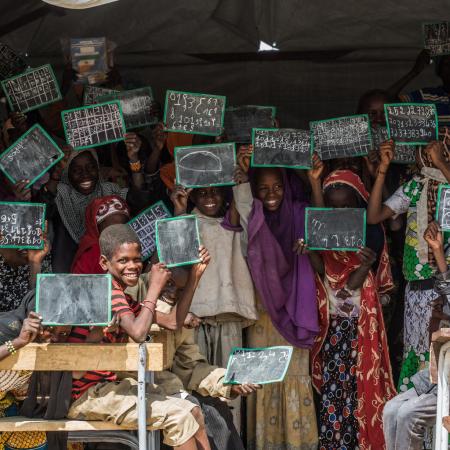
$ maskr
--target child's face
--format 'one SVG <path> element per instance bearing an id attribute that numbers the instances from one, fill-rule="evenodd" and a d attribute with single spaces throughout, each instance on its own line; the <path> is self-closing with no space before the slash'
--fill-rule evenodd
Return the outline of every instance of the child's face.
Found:
<path id="1" fill-rule="evenodd" d="M 384 96 L 378 95 L 369 98 L 365 106 L 363 113 L 367 113 L 369 117 L 370 122 L 373 127 L 381 126 L 385 126 L 386 124 L 384 104 L 388 102 Z"/>
<path id="2" fill-rule="evenodd" d="M 161 293 L 161 297 L 164 297 L 171 302 L 176 302 L 180 294 L 185 287 L 187 283 L 189 275 L 187 271 L 181 268 L 173 268 L 171 271 L 172 275 L 170 279 L 166 284 Z"/>
<path id="3" fill-rule="evenodd" d="M 44 328 L 39 340 L 42 343 L 62 343 L 66 342 L 72 328 L 69 324 L 64 326 L 48 326 Z"/>
<path id="4" fill-rule="evenodd" d="M 351 188 L 345 187 L 332 187 L 327 189 L 324 197 L 326 206 L 333 208 L 358 208 L 358 201 L 357 196 Z"/>
<path id="5" fill-rule="evenodd" d="M 136 285 L 143 268 L 141 249 L 140 245 L 136 243 L 125 243 L 116 248 L 110 260 L 103 255 L 101 255 L 100 262 L 101 267 L 113 276 L 115 280 L 125 287 L 131 287 Z"/>
<path id="6" fill-rule="evenodd" d="M 223 206 L 224 202 L 224 190 L 220 187 L 206 187 L 204 188 L 198 188 L 193 190 L 191 194 L 191 198 L 195 205 L 202 214 L 209 217 L 218 217 Z"/>
<path id="7" fill-rule="evenodd" d="M 80 193 L 87 195 L 93 192 L 98 181 L 99 175 L 97 163 L 94 158 L 90 153 L 85 152 L 74 158 L 70 164 L 68 172 L 69 180 L 72 186 Z"/>
<path id="8" fill-rule="evenodd" d="M 282 202 L 284 194 L 284 185 L 280 171 L 273 169 L 263 169 L 258 175 L 256 189 L 257 198 L 263 203 L 264 208 L 269 211 L 273 212 L 278 210 Z"/>

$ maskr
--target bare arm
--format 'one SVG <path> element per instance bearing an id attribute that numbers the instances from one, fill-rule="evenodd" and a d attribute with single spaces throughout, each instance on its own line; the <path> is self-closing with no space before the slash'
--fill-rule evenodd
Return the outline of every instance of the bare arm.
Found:
<path id="1" fill-rule="evenodd" d="M 313 166 L 307 173 L 309 181 L 312 191 L 312 205 L 315 207 L 323 207 L 325 206 L 322 189 L 322 183 L 321 179 L 323 172 L 324 168 L 324 164 L 319 157 L 317 153 L 314 153 L 312 160 Z"/>
<path id="2" fill-rule="evenodd" d="M 376 260 L 376 253 L 368 247 L 360 249 L 358 253 L 361 260 L 361 266 L 354 271 L 350 275 L 347 283 L 347 287 L 352 290 L 358 289 L 362 287 L 367 276 L 371 268 Z"/>

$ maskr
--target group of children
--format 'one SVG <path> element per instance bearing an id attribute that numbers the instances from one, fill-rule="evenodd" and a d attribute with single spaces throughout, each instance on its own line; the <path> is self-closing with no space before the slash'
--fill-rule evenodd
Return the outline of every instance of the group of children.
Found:
<path id="1" fill-rule="evenodd" d="M 71 343 L 145 341 L 150 334 L 163 333 L 172 342 L 167 370 L 156 374 L 147 398 L 147 422 L 152 428 L 163 430 L 164 444 L 179 449 L 329 450 L 334 449 L 422 449 L 427 428 L 434 423 L 437 396 L 424 369 L 427 363 L 430 333 L 446 315 L 437 299 L 448 294 L 447 241 L 434 220 L 439 185 L 450 184 L 450 165 L 445 128 L 440 139 L 417 149 L 416 164 L 407 168 L 394 165 L 395 142 L 386 140 L 367 157 L 343 158 L 324 162 L 314 153 L 310 170 L 251 167 L 252 145 L 238 143 L 235 186 L 187 189 L 174 183 L 173 149 L 177 146 L 209 143 L 211 138 L 165 132 L 163 124 L 126 135 L 123 142 L 75 152 L 65 144 L 59 112 L 80 100 L 80 85 L 73 84 L 63 99 L 27 115 L 11 113 L 3 126 L 2 145 L 6 148 L 35 123 L 40 123 L 64 149 L 65 158 L 29 189 L 25 179 L 14 185 L 2 178 L 0 200 L 44 202 L 47 206 L 48 229 L 43 250 L 0 249 L 0 360 L 34 340 Z M 108 328 L 62 327 L 42 328 L 41 319 L 33 312 L 35 277 L 40 272 L 113 275 L 112 308 L 114 319 Z M 67 394 L 69 401 L 52 400 L 68 406 L 57 414 L 74 419 L 111 421 L 123 425 L 137 422 L 137 381 L 128 375 L 92 371 L 65 375 L 49 381 L 59 384 L 58 396 Z M 188 213 L 197 215 L 201 243 L 198 264 L 169 269 L 154 255 L 144 264 L 139 240 L 127 222 L 144 208 L 162 199 L 176 217 Z M 306 206 L 367 209 L 366 246 L 356 252 L 312 251 L 305 245 L 305 210 Z M 265 347 L 275 345 L 293 345 L 293 357 L 283 382 L 265 385 L 229 385 L 222 383 L 232 347 Z M 0 372 L 0 415 L 18 415 L 18 392 L 29 389 L 21 411 L 32 415 L 42 393 L 41 373 Z M 361 97 L 357 112 L 368 113 L 373 128 L 385 125 L 384 104 L 393 100 L 393 91 L 372 90 Z M 5 448 L 61 448 L 62 443 L 40 433 L 2 433 L 0 440 Z M 398 364 L 397 334 L 403 337 L 402 365 Z M 447 68 L 444 57 L 438 67 Z M 10 325 L 21 321 L 22 329 Z"/>

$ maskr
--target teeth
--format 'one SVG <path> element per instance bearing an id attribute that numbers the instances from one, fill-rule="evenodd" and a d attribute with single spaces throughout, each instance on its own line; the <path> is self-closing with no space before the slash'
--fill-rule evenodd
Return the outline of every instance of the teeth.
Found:
<path id="1" fill-rule="evenodd" d="M 208 205 L 204 205 L 209 208 L 217 206 L 214 204 L 206 204 Z"/>
<path id="2" fill-rule="evenodd" d="M 93 183 L 91 182 L 93 181 L 90 181 L 86 182 L 80 183 L 80 186 L 83 188 L 87 188 L 91 187 Z"/>
<path id="3" fill-rule="evenodd" d="M 274 200 L 270 200 L 272 201 L 267 201 L 267 204 L 271 206 L 276 204 L 276 201 Z"/>

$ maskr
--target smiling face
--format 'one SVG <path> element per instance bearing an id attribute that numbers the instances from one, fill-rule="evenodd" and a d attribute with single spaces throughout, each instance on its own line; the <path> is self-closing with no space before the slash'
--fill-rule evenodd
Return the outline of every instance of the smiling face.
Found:
<path id="1" fill-rule="evenodd" d="M 100 260 L 100 264 L 101 268 L 111 274 L 114 278 L 123 288 L 136 286 L 143 267 L 141 251 L 141 246 L 136 243 L 124 243 L 116 248 L 113 253 L 111 258 L 109 260 L 105 255 L 101 255 Z"/>
<path id="2" fill-rule="evenodd" d="M 62 343 L 66 342 L 68 338 L 72 328 L 72 326 L 68 325 L 63 325 L 59 326 L 50 326 L 44 327 L 43 331 L 38 340 L 42 343 Z"/>
<path id="3" fill-rule="evenodd" d="M 83 152 L 71 161 L 68 171 L 69 180 L 72 186 L 79 192 L 85 195 L 88 195 L 93 192 L 98 181 L 99 177 L 98 164 L 92 155 L 88 152 Z"/>
<path id="4" fill-rule="evenodd" d="M 221 211 L 223 207 L 225 194 L 224 193 L 224 189 L 220 187 L 206 187 L 204 188 L 198 188 L 193 190 L 191 194 L 191 198 L 193 202 L 200 212 L 206 216 L 211 217 L 216 217 L 220 216 Z"/>
<path id="5" fill-rule="evenodd" d="M 284 186 L 281 171 L 274 169 L 261 169 L 257 172 L 256 193 L 257 198 L 262 202 L 265 209 L 272 212 L 277 211 L 281 205 L 284 195 Z"/>

